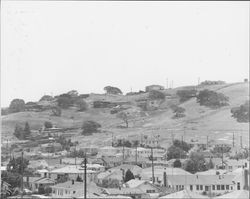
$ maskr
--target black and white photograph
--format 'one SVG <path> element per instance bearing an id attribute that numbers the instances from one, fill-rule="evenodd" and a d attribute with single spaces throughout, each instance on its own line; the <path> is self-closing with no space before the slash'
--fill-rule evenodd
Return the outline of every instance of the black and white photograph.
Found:
<path id="1" fill-rule="evenodd" d="M 117 1 L 1 0 L 1 87 L 0 91 L 1 101 L 1 151 L 1 199 L 36 199 L 40 198 L 67 199 L 248 199 L 250 190 L 249 155 L 249 121 L 250 1 Z"/>

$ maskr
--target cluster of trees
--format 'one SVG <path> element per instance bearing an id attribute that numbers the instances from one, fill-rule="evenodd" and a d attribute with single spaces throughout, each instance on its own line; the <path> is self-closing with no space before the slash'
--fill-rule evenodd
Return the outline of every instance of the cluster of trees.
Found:
<path id="1" fill-rule="evenodd" d="M 247 101 L 243 104 L 238 107 L 233 108 L 231 109 L 232 117 L 233 117 L 238 121 L 236 122 L 244 123 L 248 123 L 249 121 L 249 111 L 250 109 L 249 104 L 249 100 Z"/>
<path id="2" fill-rule="evenodd" d="M 63 109 L 66 109 L 72 106 L 76 106 L 78 107 L 78 111 L 83 111 L 87 110 L 88 106 L 86 102 L 74 92 L 72 91 L 70 91 L 70 92 L 62 94 L 56 97 L 56 100 L 59 107 Z"/>
<path id="3" fill-rule="evenodd" d="M 178 118 L 185 117 L 184 111 L 185 113 L 185 108 L 175 105 L 173 105 L 170 107 L 173 111 L 174 115 L 172 118 L 174 119 Z"/>
<path id="4" fill-rule="evenodd" d="M 26 122 L 24 128 L 21 126 L 17 124 L 16 125 L 15 127 L 14 134 L 18 139 L 23 140 L 27 139 L 30 135 L 31 133 L 30 127 L 28 122 Z"/>
<path id="5" fill-rule="evenodd" d="M 82 127 L 82 135 L 92 135 L 93 133 L 97 133 L 99 132 L 99 128 L 101 128 L 101 124 L 98 123 L 94 121 L 84 121 Z"/>
<path id="6" fill-rule="evenodd" d="M 174 140 L 172 145 L 168 148 L 167 156 L 167 160 L 174 159 L 180 159 L 185 158 L 187 157 L 187 153 L 190 149 L 191 148 L 189 144 L 188 145 L 185 141 L 175 140 Z"/>
<path id="7" fill-rule="evenodd" d="M 219 85 L 227 83 L 225 82 L 220 80 L 216 81 L 206 80 L 202 82 L 201 81 L 200 85 Z"/>
<path id="8" fill-rule="evenodd" d="M 202 154 L 198 152 L 192 152 L 189 156 L 189 158 L 184 162 L 183 169 L 184 169 L 189 172 L 195 174 L 193 173 L 209 170 L 207 169 L 212 169 L 214 167 L 213 163 L 211 159 L 209 160 L 211 161 L 207 162 Z"/>
<path id="9" fill-rule="evenodd" d="M 53 124 L 50 122 L 49 121 L 45 121 L 44 123 L 44 127 L 47 129 L 49 129 L 53 127 Z"/>
<path id="10" fill-rule="evenodd" d="M 61 134 L 61 137 L 60 135 L 56 141 L 62 145 L 62 149 L 68 151 L 71 149 L 69 148 L 73 146 L 76 144 L 72 142 L 71 139 L 68 139 L 68 140 L 63 136 Z"/>
<path id="11" fill-rule="evenodd" d="M 114 143 L 114 146 L 117 147 L 122 147 L 122 146 L 130 148 L 133 147 L 138 147 L 139 145 L 139 141 L 137 140 L 130 141 L 128 140 L 118 139 L 116 143 Z"/>
<path id="12" fill-rule="evenodd" d="M 13 193 L 15 189 L 20 187 L 21 186 L 21 182 L 22 174 L 22 172 L 24 176 L 31 176 L 34 174 L 28 168 L 29 162 L 30 161 L 24 158 L 22 159 L 21 157 L 13 158 L 15 157 L 11 158 L 7 166 L 7 170 L 1 172 L 1 180 L 10 184 L 10 189 L 12 193 Z M 8 193 L 8 195 L 11 195 L 11 193 Z"/>
<path id="13" fill-rule="evenodd" d="M 122 92 L 119 88 L 111 86 L 106 86 L 105 88 L 104 86 L 104 91 L 106 91 L 106 94 L 112 94 L 117 95 L 118 94 L 122 94 Z"/>
<path id="14" fill-rule="evenodd" d="M 150 90 L 149 93 L 149 99 L 152 100 L 164 100 L 165 98 L 165 94 L 162 92 L 158 90 Z"/>
<path id="15" fill-rule="evenodd" d="M 221 93 L 217 93 L 217 92 L 206 89 L 201 91 L 200 91 L 198 95 L 197 96 L 197 102 L 202 106 L 206 106 L 212 108 L 217 108 L 228 105 L 229 98 L 223 94 Z"/>
<path id="16" fill-rule="evenodd" d="M 176 95 L 180 98 L 179 100 L 181 103 L 186 101 L 194 97 L 196 97 L 197 93 L 198 92 L 194 89 L 189 89 L 184 90 L 178 90 L 176 94 L 178 94 Z"/>

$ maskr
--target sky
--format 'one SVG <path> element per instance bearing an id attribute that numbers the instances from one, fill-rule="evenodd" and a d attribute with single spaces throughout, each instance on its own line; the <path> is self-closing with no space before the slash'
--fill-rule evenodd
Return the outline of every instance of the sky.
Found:
<path id="1" fill-rule="evenodd" d="M 228 1 L 224 2 L 149 2 L 131 2 L 76 1 L 72 2 L 68 1 L 1 1 L 1 107 L 8 106 L 13 99 L 20 98 L 29 101 L 38 101 L 44 94 L 55 95 L 61 94 L 74 89 L 81 93 L 104 93 L 103 88 L 108 85 L 118 87 L 124 92 L 144 90 L 146 85 L 155 84 L 169 86 L 172 81 L 174 87 L 189 85 L 196 85 L 198 81 L 211 80 L 222 80 L 228 82 L 240 82 L 249 75 L 249 2 Z"/>

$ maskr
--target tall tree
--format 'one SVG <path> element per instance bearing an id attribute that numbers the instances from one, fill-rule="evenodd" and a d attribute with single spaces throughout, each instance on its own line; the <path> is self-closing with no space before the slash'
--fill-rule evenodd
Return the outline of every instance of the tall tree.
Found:
<path id="1" fill-rule="evenodd" d="M 103 90 L 105 90 L 107 94 L 122 94 L 122 92 L 119 88 L 111 86 L 107 86 L 103 88 L 105 89 Z"/>
<path id="2" fill-rule="evenodd" d="M 26 122 L 25 125 L 24 129 L 25 137 L 26 139 L 29 135 L 30 137 L 31 132 L 30 127 L 28 122 Z"/>
<path id="3" fill-rule="evenodd" d="M 118 118 L 123 120 L 126 125 L 126 128 L 128 128 L 128 114 L 126 112 L 122 111 L 123 112 L 119 112 L 117 115 Z"/>
<path id="4" fill-rule="evenodd" d="M 9 106 L 9 110 L 11 113 L 20 112 L 25 110 L 25 101 L 22 99 L 15 99 L 13 100 L 12 100 Z"/>
<path id="5" fill-rule="evenodd" d="M 124 181 L 127 182 L 132 179 L 135 179 L 134 174 L 130 171 L 132 170 L 128 169 L 125 174 L 125 178 Z"/>

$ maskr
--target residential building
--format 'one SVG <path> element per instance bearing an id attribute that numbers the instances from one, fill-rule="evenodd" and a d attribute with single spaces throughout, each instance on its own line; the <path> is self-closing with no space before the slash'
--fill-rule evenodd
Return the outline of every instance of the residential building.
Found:
<path id="1" fill-rule="evenodd" d="M 153 184 L 147 181 L 136 179 L 131 179 L 131 180 L 127 182 L 122 186 L 129 188 L 137 188 L 141 190 L 145 193 L 149 194 L 151 197 L 151 195 L 155 196 L 158 195 L 159 197 L 159 193 L 163 191 L 160 188 Z"/>
<path id="2" fill-rule="evenodd" d="M 82 179 L 84 179 L 84 175 L 85 173 L 84 168 L 83 166 L 75 165 L 70 165 L 61 168 L 55 169 L 49 172 L 49 178 L 50 176 L 53 180 L 60 181 L 71 180 L 75 180 L 79 177 Z M 87 181 L 88 183 L 95 180 L 95 178 L 97 174 L 97 172 L 89 169 L 87 169 Z"/>
<path id="3" fill-rule="evenodd" d="M 56 185 L 51 187 L 52 189 L 52 197 L 55 198 L 73 198 L 80 197 L 84 195 L 84 184 L 83 182 L 79 182 L 72 180 L 73 181 L 69 181 L 62 183 Z M 102 193 L 102 189 L 94 184 L 96 183 L 90 182 L 92 183 L 88 183 L 87 188 L 87 196 L 95 193 L 98 195 Z"/>
<path id="4" fill-rule="evenodd" d="M 44 191 L 47 188 L 52 186 L 56 184 L 56 181 L 46 177 L 24 177 L 24 180 L 23 181 L 27 188 L 31 190 L 33 192 L 37 192 L 42 188 Z"/>
<path id="5" fill-rule="evenodd" d="M 187 198 L 197 199 L 201 199 L 206 198 L 208 199 L 208 197 L 200 194 L 198 194 L 189 190 L 182 190 L 177 192 L 171 193 L 170 194 L 160 197 L 160 199 L 178 199 L 182 198 L 185 199 L 183 198 L 189 199 Z"/>
<path id="6" fill-rule="evenodd" d="M 149 194 L 148 194 L 141 190 L 137 188 L 123 188 L 117 189 L 113 188 L 109 189 L 111 188 L 107 189 L 105 189 L 104 192 L 105 193 L 109 195 L 110 196 L 116 196 L 120 195 L 124 196 L 128 196 L 134 199 L 145 199 L 150 198 Z"/>

